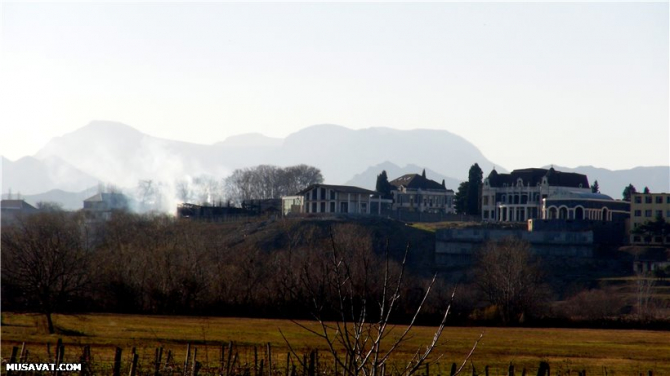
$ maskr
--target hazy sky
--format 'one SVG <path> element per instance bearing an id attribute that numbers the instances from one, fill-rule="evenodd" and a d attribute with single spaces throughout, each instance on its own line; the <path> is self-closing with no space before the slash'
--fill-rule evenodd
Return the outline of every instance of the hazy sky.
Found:
<path id="1" fill-rule="evenodd" d="M 2 13 L 0 72 L 0 153 L 13 160 L 33 154 L 51 138 L 70 132 L 94 120 L 118 120 L 153 136 L 209 144 L 235 134 L 257 132 L 280 138 L 312 124 L 331 123 L 357 129 L 371 127 L 444 129 L 462 136 L 478 146 L 491 161 L 509 169 L 555 164 L 573 167 L 586 164 L 614 169 L 669 164 L 669 3 L 199 3 L 135 3 L 113 4 L 71 3 L 4 3 L 0 5 Z"/>

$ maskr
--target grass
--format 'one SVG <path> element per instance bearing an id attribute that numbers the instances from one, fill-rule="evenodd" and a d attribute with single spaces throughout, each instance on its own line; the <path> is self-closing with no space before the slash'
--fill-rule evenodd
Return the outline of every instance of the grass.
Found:
<path id="1" fill-rule="evenodd" d="M 240 358 L 253 352 L 253 346 L 271 343 L 276 356 L 286 359 L 287 347 L 279 332 L 280 328 L 295 349 L 301 353 L 314 348 L 326 351 L 325 343 L 290 321 L 261 319 L 94 314 L 73 316 L 55 315 L 54 320 L 61 334 L 47 335 L 42 316 L 2 312 L 2 358 L 9 358 L 12 347 L 25 342 L 33 360 L 46 360 L 46 343 L 54 344 L 61 337 L 66 346 L 66 356 L 77 357 L 82 351 L 77 346 L 90 345 L 95 362 L 108 363 L 112 361 L 115 346 L 123 347 L 126 356 L 132 347 L 136 348 L 142 363 L 150 364 L 156 347 L 161 346 L 172 351 L 176 359 L 184 359 L 186 342 L 198 347 L 199 360 L 213 361 L 219 357 L 220 344 L 233 340 L 240 349 Z M 605 366 L 608 375 L 629 375 L 652 370 L 659 375 L 670 374 L 670 333 L 657 331 L 624 330 L 554 329 L 451 327 L 444 331 L 438 354 L 442 354 L 442 360 L 431 365 L 431 374 L 445 373 L 451 362 L 461 362 L 480 334 L 484 335 L 471 360 L 477 368 L 491 366 L 491 374 L 502 374 L 511 361 L 519 371 L 523 366 L 535 371 L 540 360 L 549 361 L 554 371 L 585 370 L 591 375 L 602 375 Z M 408 356 L 430 341 L 434 329 L 430 327 L 416 327 L 412 337 L 400 349 L 395 361 Z M 303 324 L 316 328 L 316 323 L 304 322 Z"/>

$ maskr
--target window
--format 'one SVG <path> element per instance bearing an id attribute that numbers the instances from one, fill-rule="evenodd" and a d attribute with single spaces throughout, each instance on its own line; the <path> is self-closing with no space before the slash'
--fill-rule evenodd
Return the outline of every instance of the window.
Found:
<path id="1" fill-rule="evenodd" d="M 333 190 L 331 190 L 330 193 L 330 198 L 331 200 L 335 200 L 336 198 L 336 192 Z"/>
<path id="2" fill-rule="evenodd" d="M 490 204 L 488 203 L 489 198 L 488 196 L 484 196 L 483 199 L 483 203 L 481 204 L 486 205 Z"/>
<path id="3" fill-rule="evenodd" d="M 326 212 L 326 204 L 325 202 L 321 202 L 320 205 L 320 212 Z"/>
<path id="4" fill-rule="evenodd" d="M 321 188 L 321 197 L 319 198 L 324 199 L 328 198 L 326 196 L 326 190 L 325 188 Z"/>
<path id="5" fill-rule="evenodd" d="M 641 217 L 641 210 L 635 210 L 634 215 L 636 217 Z"/>
<path id="6" fill-rule="evenodd" d="M 656 210 L 656 214 L 655 217 L 662 217 L 663 215 L 662 210 Z"/>
<path id="7" fill-rule="evenodd" d="M 648 218 L 652 217 L 652 210 L 645 210 L 645 217 L 650 217 Z"/>
<path id="8" fill-rule="evenodd" d="M 651 204 L 652 202 L 652 197 L 648 195 L 646 196 L 645 197 L 645 203 L 647 204 Z"/>
<path id="9" fill-rule="evenodd" d="M 312 213 L 316 213 L 317 209 L 317 205 L 316 203 L 312 203 L 312 207 L 311 211 Z"/>
<path id="10" fill-rule="evenodd" d="M 655 203 L 660 204 L 664 203 L 663 202 L 663 197 L 661 196 L 656 196 L 655 201 Z"/>
<path id="11" fill-rule="evenodd" d="M 361 213 L 367 213 L 367 203 L 362 203 L 361 206 Z"/>
<path id="12" fill-rule="evenodd" d="M 335 212 L 336 205 L 335 207 L 335 202 L 330 202 L 330 212 L 334 212 L 333 213 Z"/>
<path id="13" fill-rule="evenodd" d="M 666 218 L 670 218 L 670 210 L 667 210 L 666 213 Z"/>
<path id="14" fill-rule="evenodd" d="M 635 195 L 634 200 L 636 204 L 640 204 L 641 202 L 641 196 L 636 196 Z"/>
<path id="15" fill-rule="evenodd" d="M 670 204 L 670 195 L 668 196 L 666 196 L 666 203 L 669 204 Z"/>

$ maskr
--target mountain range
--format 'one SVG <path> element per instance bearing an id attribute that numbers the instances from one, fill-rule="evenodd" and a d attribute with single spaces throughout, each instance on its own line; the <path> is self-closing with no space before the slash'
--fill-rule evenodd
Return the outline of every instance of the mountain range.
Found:
<path id="1" fill-rule="evenodd" d="M 264 164 L 283 166 L 306 164 L 320 168 L 326 183 L 356 185 L 374 189 L 376 177 L 382 170 L 386 170 L 390 180 L 407 173 L 421 173 L 425 168 L 428 177 L 439 182 L 444 178 L 447 188 L 456 190 L 460 181 L 466 179 L 471 164 L 478 163 L 486 177 L 495 165 L 499 173 L 507 170 L 487 159 L 476 146 L 459 136 L 444 130 L 398 130 L 387 128 L 371 128 L 354 130 L 338 125 L 324 124 L 307 127 L 284 138 L 273 138 L 255 133 L 238 135 L 207 145 L 157 138 L 122 123 L 106 121 L 94 121 L 79 129 L 51 140 L 34 155 L 14 161 L 2 157 L 2 193 L 13 192 L 32 197 L 53 190 L 80 192 L 100 184 L 113 184 L 122 188 L 135 188 L 140 180 L 153 180 L 171 186 L 178 179 L 207 175 L 225 179 L 234 169 Z M 619 199 L 623 188 L 631 182 L 640 190 L 646 185 L 653 191 L 670 191 L 670 170 L 668 166 L 646 167 L 615 171 L 587 166 L 572 168 L 553 166 L 561 171 L 573 171 L 586 174 L 591 182 L 598 180 L 602 192 Z M 60 191 L 48 197 L 62 195 Z M 517 166 L 523 168 L 534 166 Z"/>

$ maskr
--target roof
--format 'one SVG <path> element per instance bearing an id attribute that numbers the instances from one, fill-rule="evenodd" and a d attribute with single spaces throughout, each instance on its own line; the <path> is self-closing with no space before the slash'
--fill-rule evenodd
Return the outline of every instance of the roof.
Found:
<path id="1" fill-rule="evenodd" d="M 84 200 L 86 202 L 95 202 L 104 201 L 108 202 L 113 200 L 116 199 L 125 199 L 124 195 L 120 193 L 98 193 Z"/>
<path id="2" fill-rule="evenodd" d="M 421 175 L 417 174 L 407 174 L 402 176 L 391 181 L 390 184 L 398 188 L 402 186 L 409 189 L 438 190 L 447 191 L 446 187 L 439 183 L 433 180 L 425 178 Z"/>
<path id="3" fill-rule="evenodd" d="M 12 200 L 6 199 L 8 200 L 1 200 L 0 207 L 4 210 L 36 210 L 38 209 L 23 200 Z"/>
<path id="4" fill-rule="evenodd" d="M 546 201 L 555 200 L 575 199 L 584 200 L 601 200 L 614 201 L 614 199 L 607 195 L 599 193 L 594 193 L 574 191 L 568 191 L 566 192 L 562 192 L 558 194 L 548 197 Z"/>
<path id="5" fill-rule="evenodd" d="M 377 192 L 369 190 L 362 188 L 353 186 L 339 185 L 315 184 L 313 184 L 297 193 L 299 195 L 303 194 L 315 188 L 324 188 L 334 190 L 338 192 L 358 194 L 364 194 L 371 195 Z"/>
<path id="6" fill-rule="evenodd" d="M 104 202 L 108 207 L 110 209 L 124 209 L 128 207 L 128 199 L 124 194 L 120 193 L 97 193 L 97 194 L 88 198 L 84 200 L 84 203 Z"/>
<path id="7" fill-rule="evenodd" d="M 588 178 L 585 175 L 577 173 L 556 171 L 555 169 L 528 168 L 528 169 L 513 170 L 510 174 L 503 174 L 499 173 L 494 169 L 487 178 L 491 187 L 501 187 L 505 184 L 509 186 L 515 185 L 520 178 L 525 186 L 534 186 L 541 183 L 543 178 L 547 177 L 549 185 L 554 186 L 581 188 L 589 188 Z"/>

